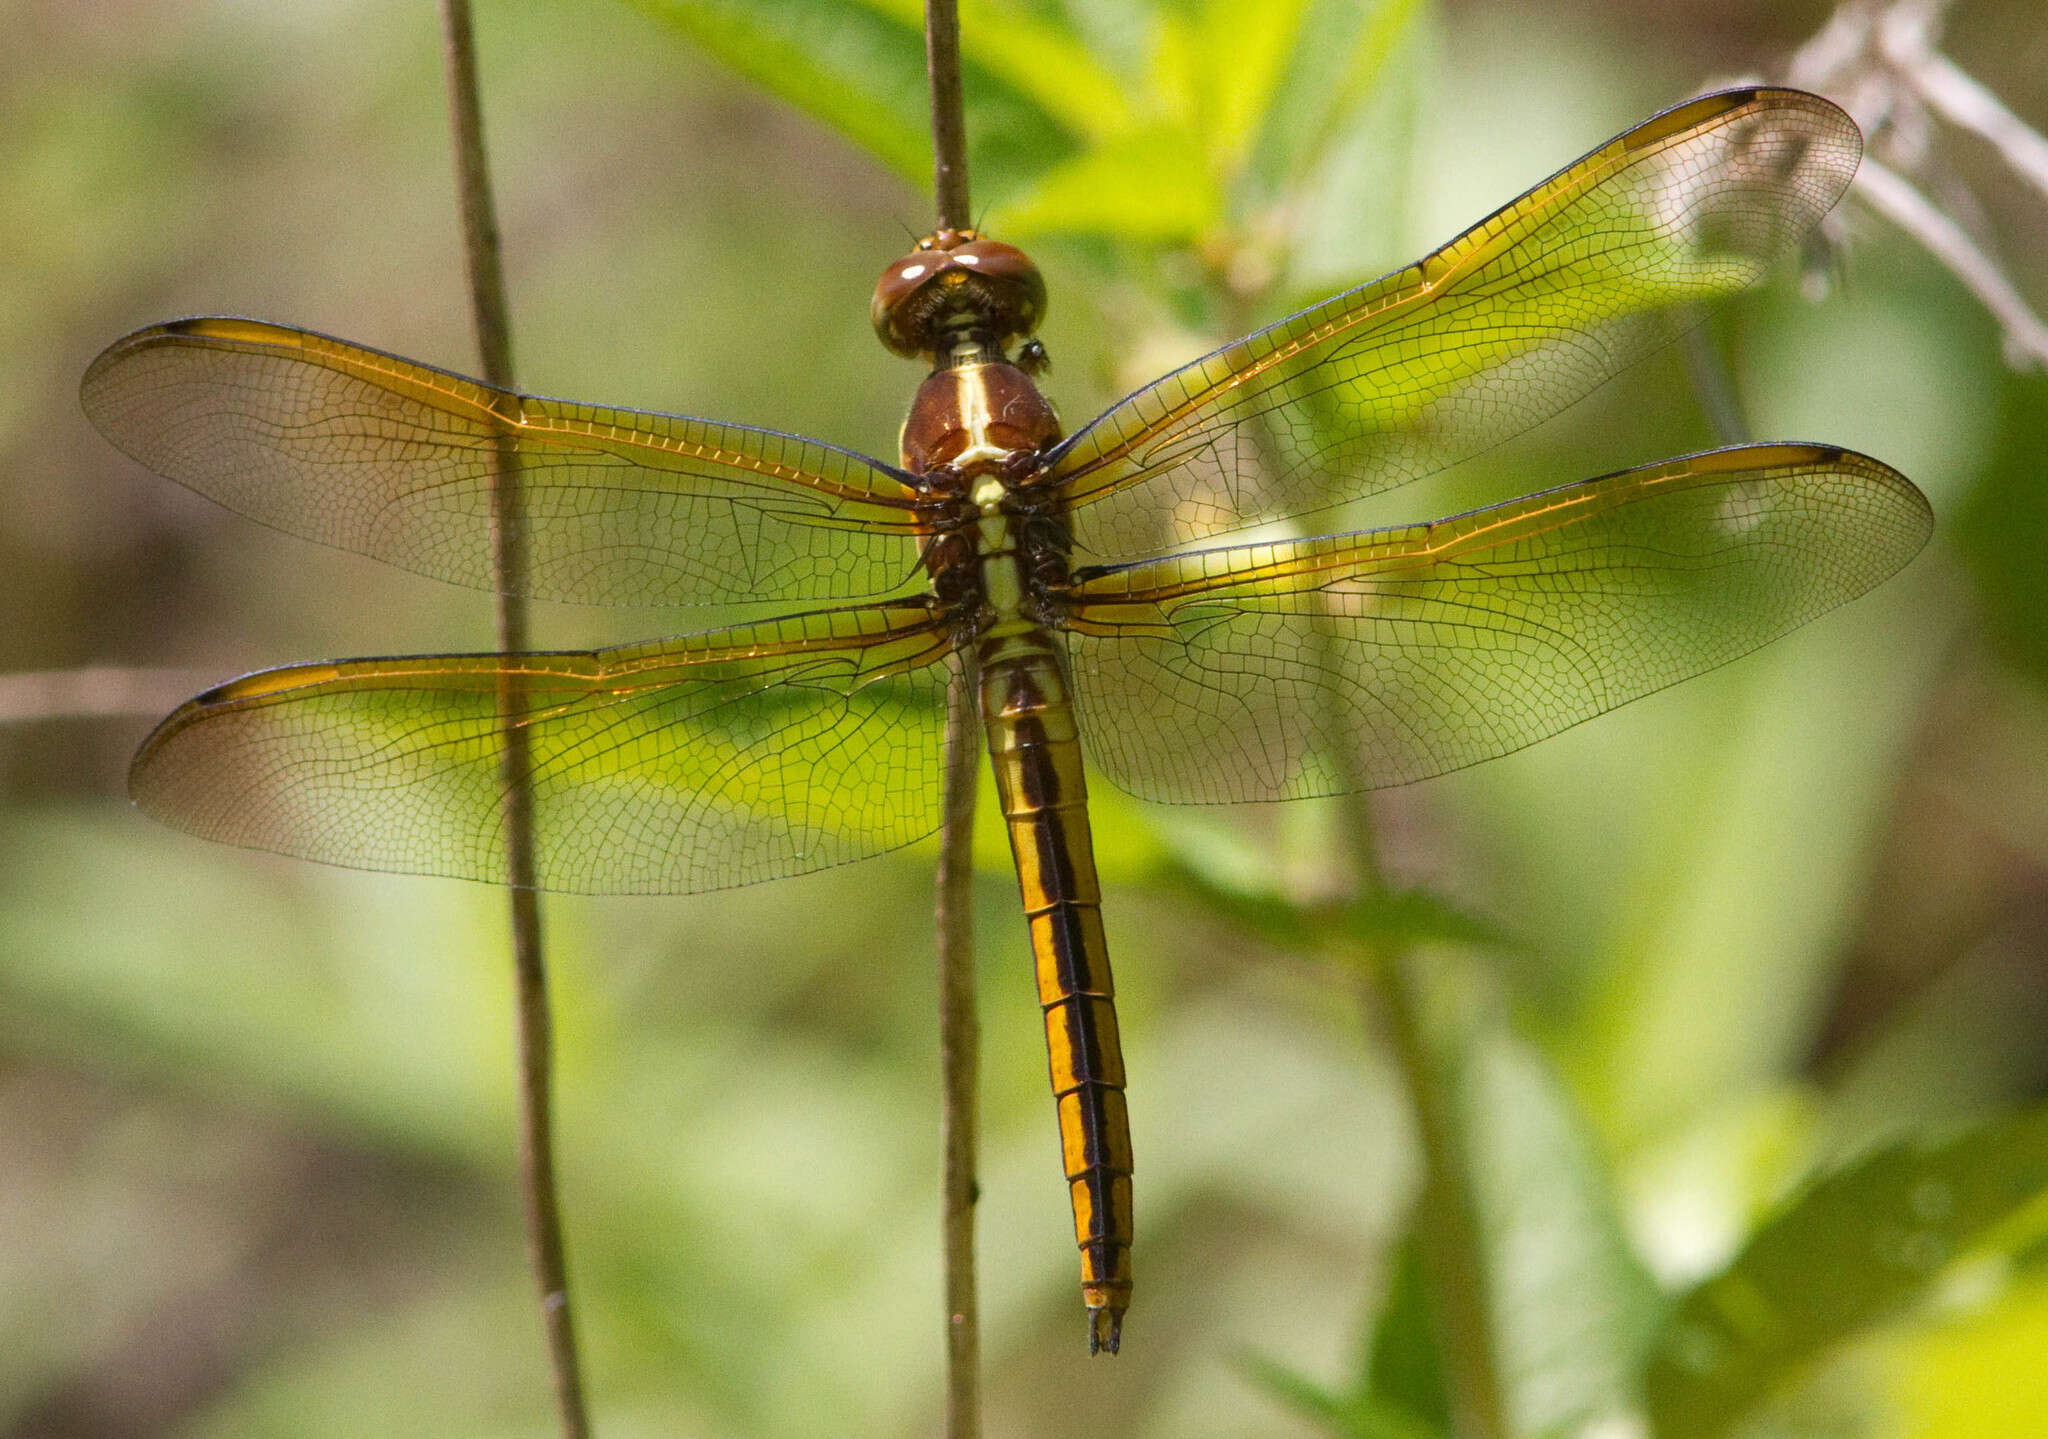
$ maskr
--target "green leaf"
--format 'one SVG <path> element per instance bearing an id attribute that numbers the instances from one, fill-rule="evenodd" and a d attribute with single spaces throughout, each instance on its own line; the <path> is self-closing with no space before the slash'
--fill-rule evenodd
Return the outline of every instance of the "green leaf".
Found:
<path id="1" fill-rule="evenodd" d="M 1250 6 L 1239 0 L 1209 0 L 1189 25 L 1177 56 L 1186 70 L 1179 87 L 1190 99 L 1185 120 L 1200 136 L 1218 174 L 1235 173 L 1261 127 L 1291 57 L 1305 40 L 1302 23 L 1308 0 L 1269 0 Z"/>
<path id="2" fill-rule="evenodd" d="M 1498 929 L 1438 894 L 1422 889 L 1376 892 L 1348 901 L 1302 903 L 1287 896 L 1265 876 L 1197 867 L 1184 844 L 1181 858 L 1168 861 L 1163 879 L 1190 892 L 1207 908 L 1278 949 L 1304 953 L 1341 947 L 1350 958 L 1362 950 L 1368 955 L 1423 942 L 1446 942 L 1489 947 L 1507 947 L 1511 942 Z"/>
<path id="3" fill-rule="evenodd" d="M 1368 1352 L 1364 1389 L 1386 1405 L 1421 1417 L 1440 1430 L 1448 1431 L 1450 1423 L 1441 1354 L 1432 1331 L 1429 1304 L 1417 1245 L 1412 1235 L 1402 1245 L 1395 1259 L 1389 1290 L 1374 1327 Z"/>
<path id="4" fill-rule="evenodd" d="M 1249 202 L 1258 203 L 1279 200 L 1310 178 L 1380 86 L 1388 63 L 1427 9 L 1426 0 L 1308 0 L 1298 15 L 1291 49 L 1268 94 L 1249 153 L 1246 175 Z"/>
<path id="5" fill-rule="evenodd" d="M 1816 1182 L 1762 1227 L 1728 1268 L 1686 1295 L 1660 1339 L 1647 1374 L 1648 1401 L 1660 1434 L 1670 1439 L 1694 1439 L 1726 1432 L 1733 1422 L 1826 1351 L 1889 1317 L 1923 1294 L 1934 1276 L 1956 1253 L 2048 1187 L 2048 1105 L 1988 1124 L 1945 1142 L 1892 1145 Z"/>
<path id="6" fill-rule="evenodd" d="M 1333 1394 L 1295 1376 L 1265 1378 L 1290 1404 L 1342 1434 L 1385 1433 L 1388 1421 L 1435 1433 L 1458 1407 L 1495 1411 L 1512 1435 L 1579 1434 L 1596 1425 L 1630 1423 L 1642 1408 L 1636 1380 L 1663 1313 L 1663 1298 L 1627 1242 L 1608 1181 L 1582 1121 L 1541 1052 L 1515 1034 L 1481 972 L 1424 954 L 1396 961 L 1385 994 L 1414 1011 L 1420 1046 L 1402 1045 L 1435 1169 L 1415 1215 L 1416 1233 L 1396 1270 L 1370 1346 L 1366 1373 L 1351 1394 Z M 1460 1384 L 1492 1386 L 1454 1400 L 1448 1391 Z M 1357 1428 L 1359 1414 L 1382 1428 Z M 1462 1358 L 1439 1345 L 1463 1344 Z"/>
<path id="7" fill-rule="evenodd" d="M 1016 6 L 988 0 L 968 0 L 961 13 L 963 63 L 986 71 L 1032 100 L 1071 135 L 1093 139 L 1121 132 L 1133 123 L 1127 83 L 1100 62 L 1071 22 L 1035 18 Z M 911 23 L 922 26 L 922 0 L 907 0 Z M 884 8 L 905 9 L 902 3 L 893 6 L 874 0 Z M 968 101 L 976 99 L 970 87 Z"/>
<path id="8" fill-rule="evenodd" d="M 1999 451 L 1983 469 L 1985 479 L 1974 489 L 1951 530 L 1976 581 L 1979 608 L 2006 653 L 2038 680 L 2048 676 L 2048 488 L 2039 483 L 2039 457 L 2048 441 L 2048 379 L 2038 374 L 2006 374 L 1997 400 L 2002 414 Z"/>
<path id="9" fill-rule="evenodd" d="M 2048 1367 L 2040 1359 L 2048 1350 L 2048 1288 L 2036 1283 L 2016 1286 L 1988 1308 L 1932 1325 L 1885 1349 L 1887 1387 L 1900 1432 L 1918 1439 L 1979 1439 L 1983 1436 L 2036 1435 L 2048 1430 Z"/>
<path id="10" fill-rule="evenodd" d="M 1193 244 L 1223 219 L 1223 195 L 1190 131 L 1165 125 L 1128 133 L 1083 152 L 1050 169 L 1015 203 L 1005 207 L 1006 229 L 1020 235 L 1049 233 L 1090 234 L 1140 242 Z"/>
<path id="11" fill-rule="evenodd" d="M 1263 1355 L 1245 1355 L 1238 1362 L 1251 1380 L 1298 1414 L 1337 1439 L 1438 1439 L 1445 1431 L 1365 1394 L 1340 1395 Z"/>
<path id="12" fill-rule="evenodd" d="M 737 73 L 842 134 L 898 173 L 928 188 L 931 176 L 930 114 L 920 8 L 914 3 L 866 3 L 861 0 L 636 0 L 643 9 Z M 992 15 L 978 20 L 962 43 L 970 169 L 982 187 L 1002 194 L 1073 151 L 1077 143 L 1064 122 L 979 57 L 1007 53 L 1002 38 L 1022 26 Z M 1076 110 L 1079 81 L 1067 79 L 1043 92 L 1069 99 L 1068 112 Z M 1053 50 L 1051 35 L 1033 27 L 1037 54 Z"/>
<path id="13" fill-rule="evenodd" d="M 1584 1124 L 1545 1058 L 1495 1017 L 1483 1017 L 1466 1039 L 1454 1077 L 1467 1184 L 1480 1238 L 1497 1371 L 1512 1434 L 1577 1433 L 1589 1425 L 1617 1420 L 1639 1409 L 1635 1378 L 1663 1311 L 1658 1289 L 1627 1243 L 1613 1195 Z"/>

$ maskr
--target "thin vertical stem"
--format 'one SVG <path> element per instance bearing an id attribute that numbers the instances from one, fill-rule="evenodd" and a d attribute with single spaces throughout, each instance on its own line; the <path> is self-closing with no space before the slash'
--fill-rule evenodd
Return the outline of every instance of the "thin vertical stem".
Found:
<path id="1" fill-rule="evenodd" d="M 497 696 L 502 723 L 501 771 L 515 984 L 517 1061 L 519 1072 L 521 1180 L 530 1256 L 536 1278 L 562 1436 L 583 1439 L 589 1432 L 574 1330 L 554 1159 L 552 1128 L 552 1037 L 536 876 L 530 754 L 526 730 L 517 722 L 521 698 L 506 684 Z M 502 389 L 515 389 L 501 253 L 482 132 L 473 29 L 467 0 L 441 0 L 445 65 L 472 312 L 485 380 Z M 492 535 L 498 646 L 502 652 L 528 649 L 523 511 L 518 457 L 508 434 L 498 436 L 495 447 Z"/>
<path id="2" fill-rule="evenodd" d="M 1752 435 L 1740 394 L 1722 349 L 1710 329 L 1706 313 L 1698 308 L 1683 317 L 1687 325 L 1681 340 L 1681 350 L 1692 387 L 1719 445 L 1734 445 L 1748 442 Z"/>
<path id="3" fill-rule="evenodd" d="M 945 748 L 945 816 L 938 864 L 936 905 L 942 1081 L 942 1231 L 947 1371 L 945 1433 L 949 1439 L 971 1439 L 979 1433 L 978 1365 L 979 1351 L 973 1217 L 979 1188 L 976 1174 L 979 1035 L 976 1013 L 972 939 L 972 823 L 978 776 L 979 723 L 973 651 L 962 648 L 949 690 Z"/>
<path id="4" fill-rule="evenodd" d="M 1503 1439 L 1508 1432 L 1490 1317 L 1488 1276 L 1456 1106 L 1455 1081 L 1427 1030 L 1427 970 L 1405 945 L 1380 943 L 1358 965 L 1358 986 L 1368 1025 L 1378 1019 L 1404 1082 L 1422 1155 L 1423 1183 L 1416 1201 L 1414 1227 L 1438 1342 L 1443 1356 L 1448 1404 L 1461 1439 Z M 1349 742 L 1355 720 L 1333 690 L 1324 688 L 1312 720 L 1337 793 L 1339 836 L 1355 903 L 1368 904 L 1385 893 L 1387 885 L 1367 796 L 1368 780 Z M 1324 611 L 1311 618 L 1310 635 L 1316 671 L 1334 675 L 1346 670 L 1334 614 Z M 1269 424 L 1248 426 L 1244 435 L 1259 473 L 1273 474 L 1281 446 Z M 1254 323 L 1249 294 L 1225 287 L 1221 299 L 1228 333 L 1246 333 Z"/>
<path id="5" fill-rule="evenodd" d="M 978 1025 L 976 1020 L 971 904 L 973 818 L 980 751 L 976 665 L 971 650 L 960 649 L 949 689 L 944 761 L 945 791 L 935 918 L 938 955 L 942 1082 L 942 1229 L 947 1371 L 944 1432 L 948 1439 L 972 1439 L 980 1433 L 978 1382 L 979 1342 L 974 1250 L 974 1214 L 977 1198 Z M 926 34 L 933 131 L 936 220 L 939 228 L 964 229 L 971 222 L 956 0 L 926 0 Z"/>
<path id="6" fill-rule="evenodd" d="M 1407 1091 L 1423 1161 L 1422 1185 L 1415 1202 L 1414 1228 L 1435 1330 L 1443 1358 L 1447 1399 L 1457 1434 L 1473 1439 L 1504 1439 L 1508 1430 L 1491 1318 L 1490 1281 L 1481 1227 L 1472 1205 L 1473 1186 L 1457 1108 L 1457 1077 L 1448 1070 L 1441 1044 L 1433 1044 L 1427 1021 L 1427 971 L 1420 956 L 1399 944 L 1370 955 L 1359 980 L 1370 1020 L 1376 1014 Z M 1356 886 L 1364 900 L 1385 890 L 1367 799 L 1354 773 L 1352 791 L 1340 796 L 1342 827 Z"/>
<path id="7" fill-rule="evenodd" d="M 926 35 L 932 106 L 937 224 L 942 228 L 963 229 L 971 224 L 962 81 L 960 72 L 959 27 L 955 0 L 926 0 Z"/>

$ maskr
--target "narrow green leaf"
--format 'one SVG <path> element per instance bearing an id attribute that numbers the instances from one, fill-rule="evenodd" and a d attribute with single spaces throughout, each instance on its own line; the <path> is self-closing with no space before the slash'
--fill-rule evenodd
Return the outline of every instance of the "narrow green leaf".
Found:
<path id="1" fill-rule="evenodd" d="M 1981 612 L 2004 651 L 2038 681 L 2048 677 L 2048 486 L 2040 485 L 2038 459 L 2048 441 L 2048 376 L 2009 372 L 2001 378 L 1997 400 L 2004 421 L 1998 429 L 1999 451 L 1982 466 L 1983 480 L 1973 489 L 1950 531 L 1975 579 Z"/>
<path id="2" fill-rule="evenodd" d="M 1340 1439 L 1440 1439 L 1446 1431 L 1414 1417 L 1369 1395 L 1344 1395 L 1335 1392 L 1263 1355 L 1251 1354 L 1240 1357 L 1239 1365 L 1254 1383 L 1327 1434 Z"/>
<path id="3" fill-rule="evenodd" d="M 1206 907 L 1278 949 L 1307 953 L 1339 947 L 1350 953 L 1362 948 L 1372 953 L 1420 943 L 1443 942 L 1504 948 L 1512 942 L 1486 921 L 1463 910 L 1444 897 L 1423 889 L 1378 892 L 1350 901 L 1304 904 L 1283 894 L 1269 876 L 1226 869 L 1231 857 L 1195 855 L 1183 844 L 1180 859 L 1167 861 L 1163 879 L 1188 891 Z"/>
<path id="4" fill-rule="evenodd" d="M 1072 135 L 1096 140 L 1128 128 L 1134 123 L 1126 83 L 1099 61 L 1086 40 L 1068 23 L 1033 16 L 1016 6 L 988 0 L 971 0 L 962 6 L 962 58 L 1012 86 Z M 921 16 L 922 0 L 900 0 Z"/>
<path id="5" fill-rule="evenodd" d="M 865 3 L 860 0 L 636 0 L 643 9 L 737 73 L 847 137 L 896 172 L 925 187 L 931 179 L 930 112 L 920 12 L 917 5 Z M 1002 194 L 1074 151 L 1077 144 L 1065 125 L 1031 96 L 975 57 L 996 39 L 984 33 L 962 54 L 971 170 L 982 187 Z"/>
<path id="6" fill-rule="evenodd" d="M 1238 0 L 1209 0 L 1190 31 L 1186 60 L 1193 67 L 1186 86 L 1195 103 L 1191 118 L 1218 174 L 1233 174 L 1240 166 L 1276 97 L 1290 59 L 1303 43 L 1313 43 L 1301 25 L 1310 0 L 1267 0 L 1252 6 Z"/>
<path id="7" fill-rule="evenodd" d="M 1004 210 L 1005 229 L 1019 235 L 1057 233 L 1101 235 L 1121 240 L 1170 244 L 1194 244 L 1218 225 L 1223 217 L 1222 192 L 1190 130 L 1163 124 L 1118 136 L 1048 169 L 1025 195 Z"/>
<path id="8" fill-rule="evenodd" d="M 1498 1373 L 1513 1434 L 1582 1433 L 1588 1426 L 1620 1421 L 1641 1407 L 1635 1380 L 1662 1313 L 1662 1297 L 1626 1240 L 1610 1187 L 1582 1120 L 1547 1061 L 1494 1014 L 1478 1022 L 1464 1047 L 1455 1083 L 1472 1206 L 1481 1234 Z"/>
<path id="9" fill-rule="evenodd" d="M 1412 1234 L 1402 1245 L 1395 1260 L 1387 1296 L 1376 1321 L 1367 1352 L 1367 1368 L 1361 1388 L 1387 1406 L 1416 1415 L 1438 1429 L 1448 1431 L 1451 1422 L 1441 1355 L 1434 1335 L 1418 1246 Z"/>
<path id="10" fill-rule="evenodd" d="M 1309 179 L 1355 116 L 1366 109 L 1392 56 L 1427 9 L 1426 0 L 1309 0 L 1297 20 L 1292 47 L 1271 88 L 1247 159 L 1248 202 L 1267 203 L 1280 198 Z"/>
<path id="11" fill-rule="evenodd" d="M 1686 1294 L 1659 1341 L 1647 1373 L 1647 1397 L 1659 1434 L 1669 1439 L 1698 1439 L 1719 1434 L 1820 1355 L 1899 1311 L 1925 1292 L 1934 1275 L 1958 1252 L 2048 1187 L 2048 1105 L 1981 1126 L 1946 1142 L 1890 1146 L 1815 1182 L 1758 1231 L 1726 1270 Z"/>

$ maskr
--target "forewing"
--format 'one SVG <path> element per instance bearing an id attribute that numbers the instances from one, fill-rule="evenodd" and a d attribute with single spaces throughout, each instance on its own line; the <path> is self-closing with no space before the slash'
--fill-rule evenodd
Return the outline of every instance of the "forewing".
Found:
<path id="1" fill-rule="evenodd" d="M 1245 546 L 1078 572 L 1071 592 L 1069 649 L 1087 756 L 1120 786 L 1146 799 L 1193 802 L 1271 800 L 1401 784 L 1503 755 L 1747 652 L 1875 586 L 1922 547 L 1933 524 L 1924 496 L 1897 472 L 1860 454 L 1809 445 L 1758 445 L 1719 450 L 1595 479 L 1426 525 L 1293 542 Z"/>
<path id="2" fill-rule="evenodd" d="M 1128 396 L 1078 433 L 1051 466 L 1074 507 L 1078 547 L 1106 558 L 1145 555 L 1194 538 L 1325 508 L 1398 486 L 1481 452 L 1553 415 L 1676 334 L 1691 306 L 1745 289 L 1792 249 L 1844 192 L 1860 159 L 1860 132 L 1831 102 L 1793 90 L 1751 89 L 1708 95 L 1654 117 L 1570 166 L 1424 260 L 1234 342 Z"/>
<path id="3" fill-rule="evenodd" d="M 645 605 L 860 597 L 894 590 L 916 571 L 914 499 L 907 475 L 865 457 L 801 437 L 717 422 L 524 396 L 312 332 L 240 319 L 193 319 L 143 329 L 118 341 L 93 362 L 81 387 L 86 414 L 108 439 L 146 466 L 244 515 L 290 533 L 463 585 L 497 588 L 493 565 L 493 480 L 508 460 L 516 475 L 525 578 L 508 587 L 548 600 Z"/>
<path id="4" fill-rule="evenodd" d="M 510 722 L 527 735 L 540 888 L 599 893 L 690 893 L 821 869 L 900 846 L 936 829 L 948 631 L 922 604 L 883 604 L 817 612 L 597 653 L 431 656 L 294 666 L 253 675 L 202 694 L 165 719 L 137 755 L 129 781 L 134 800 L 154 817 L 203 837 L 357 868 L 504 881 L 503 733 Z"/>

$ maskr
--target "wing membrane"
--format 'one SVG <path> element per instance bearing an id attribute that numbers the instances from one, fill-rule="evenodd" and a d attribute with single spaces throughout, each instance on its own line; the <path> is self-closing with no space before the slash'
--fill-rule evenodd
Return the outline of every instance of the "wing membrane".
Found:
<path id="1" fill-rule="evenodd" d="M 130 793 L 153 816 L 206 838 L 359 868 L 502 881 L 506 877 L 499 754 L 508 717 L 528 735 L 539 886 L 588 893 L 694 892 L 820 869 L 895 848 L 936 829 L 948 631 L 924 604 L 888 603 L 812 613 L 613 650 L 579 653 L 433 656 L 294 666 L 239 679 L 191 700 L 163 722 L 136 756 Z"/>
<path id="2" fill-rule="evenodd" d="M 1583 158 L 1420 262 L 1251 334 L 1131 394 L 1078 433 L 1051 466 L 1071 499 L 1078 545 L 1106 558 L 1149 554 L 1182 541 L 1311 511 L 1383 491 L 1470 457 L 1552 416 L 1672 336 L 1675 308 L 1728 295 L 1756 282 L 1843 194 L 1861 157 L 1856 126 L 1832 103 L 1797 91 L 1751 89 L 1710 95 L 1658 115 Z"/>
<path id="3" fill-rule="evenodd" d="M 879 462 L 802 437 L 710 421 L 524 396 L 315 333 L 246 320 L 196 318 L 141 330 L 115 343 L 90 366 L 81 388 L 86 413 L 109 440 L 150 468 L 271 527 L 456 583 L 493 589 L 492 493 L 501 453 L 516 461 L 527 575 L 515 589 L 538 597 L 591 603 L 676 604 L 733 600 L 851 598 L 893 590 L 915 572 L 913 493 L 907 476 Z"/>
<path id="4" fill-rule="evenodd" d="M 1881 463 L 1850 452 L 1807 445 L 1759 445 L 1720 450 L 1607 476 L 1430 524 L 1295 542 L 1252 545 L 1077 572 L 1069 606 L 1070 654 L 1089 755 L 1119 786 L 1147 799 L 1196 802 L 1268 800 L 1400 784 L 1497 757 L 1745 653 L 1872 587 L 1911 559 L 1931 533 L 1932 515 L 1916 487 Z"/>

